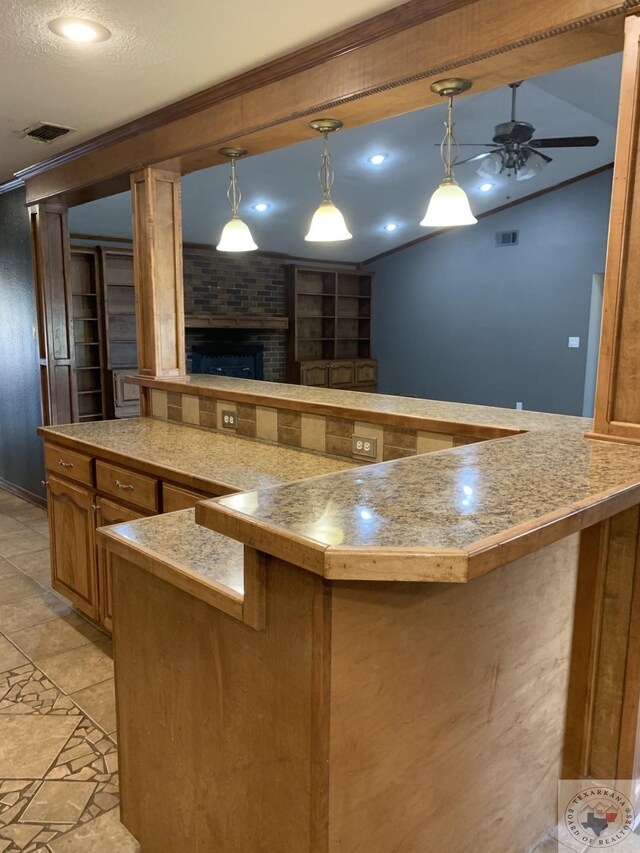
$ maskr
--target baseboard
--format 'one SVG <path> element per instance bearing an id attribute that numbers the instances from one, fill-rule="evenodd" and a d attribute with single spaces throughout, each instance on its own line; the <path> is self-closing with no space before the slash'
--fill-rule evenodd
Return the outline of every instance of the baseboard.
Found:
<path id="1" fill-rule="evenodd" d="M 33 504 L 46 509 L 47 507 L 47 502 L 46 498 L 35 494 L 24 488 L 4 480 L 5 479 L 0 478 L 0 488 L 13 494 Z"/>

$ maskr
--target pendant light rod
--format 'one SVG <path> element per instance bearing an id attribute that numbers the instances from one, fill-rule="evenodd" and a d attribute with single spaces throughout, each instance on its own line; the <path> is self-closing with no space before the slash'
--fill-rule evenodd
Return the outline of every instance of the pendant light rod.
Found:
<path id="1" fill-rule="evenodd" d="M 237 216 L 242 196 L 238 185 L 236 165 L 238 159 L 245 156 L 248 153 L 246 149 L 233 147 L 227 147 L 219 149 L 219 153 L 231 160 L 231 178 L 229 187 L 227 191 L 227 197 L 231 206 L 233 216 Z"/>
<path id="2" fill-rule="evenodd" d="M 330 160 L 328 140 L 329 133 L 335 132 L 343 126 L 343 122 L 337 119 L 324 118 L 310 121 L 309 126 L 321 134 L 323 138 L 323 145 L 322 164 L 318 174 L 318 180 L 323 192 L 323 200 L 331 203 L 331 197 L 330 195 L 334 180 L 334 174 Z"/>
<path id="3" fill-rule="evenodd" d="M 453 111 L 453 98 L 469 90 L 472 86 L 472 82 L 466 79 L 458 78 L 448 78 L 431 83 L 431 91 L 448 100 L 447 117 L 445 124 L 445 135 L 440 147 L 441 156 L 445 170 L 445 180 L 452 181 L 452 171 L 459 154 L 459 145 L 454 134 Z M 455 154 L 452 153 L 455 146 Z"/>

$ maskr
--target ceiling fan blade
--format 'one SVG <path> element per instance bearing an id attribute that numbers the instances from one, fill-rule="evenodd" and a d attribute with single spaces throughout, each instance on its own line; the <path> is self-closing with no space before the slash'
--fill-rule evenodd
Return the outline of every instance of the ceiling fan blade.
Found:
<path id="1" fill-rule="evenodd" d="M 486 158 L 490 156 L 494 152 L 484 152 L 468 158 L 462 160 L 456 161 L 454 165 L 457 166 L 467 163 L 481 160 Z"/>
<path id="2" fill-rule="evenodd" d="M 554 148 L 577 147 L 593 147 L 599 144 L 599 139 L 595 136 L 576 136 L 574 137 L 565 137 L 549 138 L 533 139 L 529 141 L 528 145 L 533 148 Z"/>
<path id="3" fill-rule="evenodd" d="M 532 153 L 534 153 L 541 158 L 547 163 L 551 163 L 553 158 L 552 158 L 538 150 L 534 149 L 527 148 L 523 150 L 527 150 L 531 152 Z"/>
<path id="4" fill-rule="evenodd" d="M 458 147 L 478 147 L 495 148 L 493 149 L 502 147 L 495 143 L 458 143 Z M 435 143 L 433 144 L 439 147 L 442 143 Z"/>

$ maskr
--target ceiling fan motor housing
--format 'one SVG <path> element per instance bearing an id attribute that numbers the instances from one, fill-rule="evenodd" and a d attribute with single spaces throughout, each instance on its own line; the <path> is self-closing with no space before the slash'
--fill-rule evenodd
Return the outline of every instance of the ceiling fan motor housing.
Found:
<path id="1" fill-rule="evenodd" d="M 495 127 L 495 134 L 493 138 L 494 143 L 501 145 L 511 142 L 521 144 L 525 144 L 532 139 L 535 129 L 530 123 L 519 121 L 510 121 L 499 124 Z"/>

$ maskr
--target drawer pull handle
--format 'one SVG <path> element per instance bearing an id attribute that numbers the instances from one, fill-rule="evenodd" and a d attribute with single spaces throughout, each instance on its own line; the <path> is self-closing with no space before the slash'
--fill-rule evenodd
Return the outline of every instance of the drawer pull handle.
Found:
<path id="1" fill-rule="evenodd" d="M 61 459 L 60 459 L 58 463 L 60 467 L 67 469 L 71 469 L 74 467 L 74 463 L 66 462 Z"/>
<path id="2" fill-rule="evenodd" d="M 127 491 L 133 491 L 135 487 L 131 484 L 124 484 L 120 482 L 120 481 L 116 479 L 115 482 L 115 486 L 119 489 Z"/>

